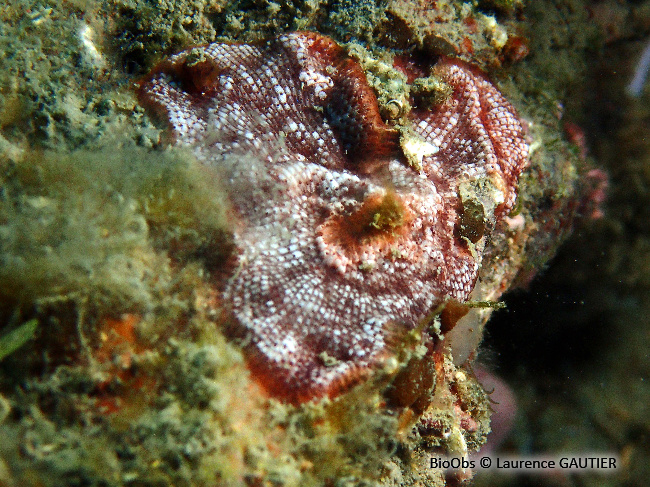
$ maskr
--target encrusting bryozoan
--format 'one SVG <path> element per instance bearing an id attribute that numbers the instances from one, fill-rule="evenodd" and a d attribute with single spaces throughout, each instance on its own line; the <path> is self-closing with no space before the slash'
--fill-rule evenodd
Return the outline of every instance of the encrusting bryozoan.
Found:
<path id="1" fill-rule="evenodd" d="M 451 299 L 464 303 L 475 285 L 484 244 L 496 222 L 507 213 L 515 201 L 518 176 L 528 162 L 528 146 L 515 110 L 481 72 L 461 62 L 442 57 L 432 71 L 453 89 L 445 103 L 431 107 L 414 107 L 408 115 L 409 131 L 401 132 L 382 121 L 375 97 L 360 66 L 334 41 L 318 34 L 302 32 L 279 36 L 262 44 L 214 44 L 185 51 L 162 63 L 140 86 L 139 96 L 145 104 L 163 114 L 170 123 L 175 143 L 191 147 L 200 161 L 220 172 L 232 190 L 232 204 L 238 219 L 234 237 L 238 255 L 222 294 L 236 324 L 233 334 L 245 338 L 251 370 L 273 395 L 295 403 L 338 393 L 361 379 L 386 356 L 391 336 L 414 329 L 432 309 Z M 404 148 L 413 152 L 419 164 L 408 163 Z"/>

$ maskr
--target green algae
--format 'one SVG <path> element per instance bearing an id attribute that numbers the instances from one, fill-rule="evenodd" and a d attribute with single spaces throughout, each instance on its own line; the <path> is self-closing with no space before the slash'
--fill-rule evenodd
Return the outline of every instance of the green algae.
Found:
<path id="1" fill-rule="evenodd" d="M 170 247 L 172 242 L 184 252 L 190 254 L 224 235 L 225 224 L 223 199 L 213 181 L 205 176 L 187 154 L 157 153 L 132 146 L 121 149 L 112 148 L 108 152 L 33 153 L 18 163 L 6 163 L 1 181 L 5 196 L 0 203 L 0 293 L 6 302 L 21 306 L 33 301 L 62 296 L 75 296 L 113 304 L 122 309 L 145 306 L 152 298 L 146 280 L 156 278 L 150 267 L 161 258 L 155 254 L 154 247 Z"/>
<path id="2" fill-rule="evenodd" d="M 38 326 L 38 320 L 34 319 L 22 324 L 17 328 L 6 333 L 0 336 L 0 360 L 19 349 L 22 346 L 28 341 L 33 338 Z"/>
<path id="3" fill-rule="evenodd" d="M 215 24 L 219 30 L 223 39 L 235 39 L 243 41 L 259 41 L 284 32 L 299 30 L 313 30 L 318 24 L 319 18 L 326 14 L 329 2 L 321 0 L 297 0 L 283 1 L 263 0 L 259 1 L 243 0 L 228 2 L 220 14 L 215 19 Z"/>
<path id="4" fill-rule="evenodd" d="M 89 58 L 83 46 L 81 32 L 85 25 L 84 16 L 89 20 L 95 15 L 95 2 L 80 5 L 62 2 L 46 2 L 26 0 L 5 5 L 0 10 L 0 53 L 0 90 L 3 95 L 0 102 L 0 126 L 5 137 L 19 140 L 26 132 L 32 141 L 57 146 L 64 140 L 77 144 L 83 143 L 93 131 L 97 135 L 96 117 L 91 108 L 102 96 L 97 84 L 88 84 L 87 79 L 101 78 L 105 72 L 101 60 Z"/>
<path id="5" fill-rule="evenodd" d="M 217 31 L 212 19 L 227 8 L 228 2 L 194 0 L 172 1 L 153 1 L 111 0 L 108 4 L 108 10 L 116 12 L 116 36 L 110 41 L 127 71 L 141 74 L 156 61 L 163 57 L 188 46 L 215 41 Z"/>

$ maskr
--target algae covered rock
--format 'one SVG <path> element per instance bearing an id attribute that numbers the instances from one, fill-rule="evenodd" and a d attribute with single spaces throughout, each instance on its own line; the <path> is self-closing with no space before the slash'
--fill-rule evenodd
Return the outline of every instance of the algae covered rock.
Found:
<path id="1" fill-rule="evenodd" d="M 526 283 L 549 260 L 587 207 L 595 187 L 583 178 L 591 164 L 563 134 L 558 109 L 575 83 L 592 35 L 577 12 L 566 31 L 540 33 L 548 20 L 541 7 L 524 2 L 405 2 L 210 2 L 28 2 L 1 8 L 0 112 L 0 380 L 0 485 L 238 485 L 328 486 L 333 485 L 453 485 L 472 476 L 468 470 L 448 474 L 430 464 L 439 455 L 466 457 L 484 445 L 490 429 L 491 400 L 472 370 L 485 325 L 507 289 Z M 464 153 L 458 141 L 449 151 L 420 125 L 431 112 L 461 101 L 459 83 L 445 71 L 455 69 L 503 94 L 518 115 L 518 140 L 531 149 L 515 201 L 510 166 L 494 164 L 484 173 L 463 174 L 449 206 L 449 234 L 461 258 L 477 264 L 470 284 L 439 299 L 424 296 L 417 317 L 386 335 L 381 360 L 369 361 L 362 374 L 336 391 L 289 401 L 274 392 L 251 361 L 250 349 L 261 342 L 240 327 L 245 310 L 233 314 L 232 286 L 245 286 L 263 242 L 289 240 L 303 228 L 299 213 L 265 233 L 247 232 L 254 217 L 266 223 L 269 196 L 285 190 L 272 183 L 265 163 L 282 159 L 293 145 L 317 154 L 319 139 L 294 120 L 260 153 L 261 135 L 238 139 L 224 129 L 205 132 L 201 143 L 217 152 L 221 170 L 205 163 L 205 151 L 172 131 L 162 116 L 135 96 L 146 82 L 139 76 L 151 70 L 177 90 L 175 102 L 189 100 L 211 124 L 217 116 L 232 118 L 236 107 L 213 111 L 199 98 L 224 71 L 196 48 L 182 66 L 163 59 L 180 50 L 220 40 L 244 50 L 302 28 L 329 59 L 301 81 L 314 102 L 304 113 L 343 135 L 341 158 L 322 158 L 346 177 L 348 194 L 325 177 L 311 193 L 343 194 L 322 233 L 324 249 L 334 249 L 330 259 L 363 280 L 408 261 L 407 233 L 427 226 L 416 224 L 417 198 L 404 190 L 423 187 L 416 176 L 436 154 Z M 316 358 L 321 371 L 333 370 L 350 357 L 338 356 L 324 337 Z M 328 96 L 329 78 L 336 78 L 337 97 L 354 99 L 358 110 L 320 101 L 318 93 Z M 247 110 L 252 125 L 265 126 L 274 112 Z M 304 197 L 302 193 L 277 206 L 283 212 Z M 294 182 L 306 177 L 305 170 L 282 175 Z M 309 301 L 295 294 L 288 297 L 296 306 Z M 580 38 L 579 48 L 569 47 L 568 37 Z M 556 69 L 555 80 L 538 76 Z M 231 89 L 246 90 L 244 80 Z M 415 293 L 405 284 L 400 293 Z M 577 100 L 568 110 L 580 111 Z"/>

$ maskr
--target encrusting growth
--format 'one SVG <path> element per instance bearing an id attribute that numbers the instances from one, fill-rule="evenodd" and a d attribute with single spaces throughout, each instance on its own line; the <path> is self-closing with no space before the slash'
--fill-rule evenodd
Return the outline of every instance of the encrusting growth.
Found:
<path id="1" fill-rule="evenodd" d="M 144 104 L 163 114 L 170 123 L 176 144 L 192 147 L 199 161 L 221 173 L 232 189 L 231 202 L 239 220 L 234 235 L 237 259 L 222 296 L 235 321 L 233 335 L 245 338 L 250 368 L 272 395 L 294 403 L 337 394 L 365 377 L 388 353 L 389 335 L 414 329 L 431 309 L 450 299 L 464 303 L 475 285 L 486 239 L 499 219 L 505 216 L 515 201 L 517 179 L 528 162 L 528 146 L 515 110 L 481 72 L 461 62 L 442 57 L 432 69 L 453 91 L 447 100 L 437 106 L 411 110 L 407 116 L 410 130 L 400 132 L 381 119 L 376 98 L 361 68 L 331 39 L 314 33 L 300 32 L 280 36 L 262 44 L 214 44 L 185 51 L 164 62 L 141 84 L 139 95 Z M 411 147 L 421 165 L 410 165 L 400 147 Z"/>

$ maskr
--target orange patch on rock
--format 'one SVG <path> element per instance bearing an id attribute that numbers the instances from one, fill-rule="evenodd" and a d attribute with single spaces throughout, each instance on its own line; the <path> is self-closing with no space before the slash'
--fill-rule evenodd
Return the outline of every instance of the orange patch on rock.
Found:
<path id="1" fill-rule="evenodd" d="M 330 218 L 322 227 L 323 240 L 328 244 L 332 243 L 348 251 L 358 250 L 366 244 L 370 244 L 382 246 L 393 242 L 402 235 L 410 218 L 410 214 L 399 196 L 393 192 L 389 192 L 384 195 L 371 195 L 363 203 L 359 209 L 348 215 L 337 215 Z"/>
<path id="2" fill-rule="evenodd" d="M 102 321 L 99 330 L 99 337 L 101 344 L 95 351 L 93 355 L 98 362 L 105 365 L 109 378 L 99 385 L 96 392 L 97 397 L 96 408 L 101 414 L 113 414 L 118 412 L 129 405 L 129 401 L 136 397 L 140 400 L 142 391 L 151 391 L 155 387 L 155 382 L 152 378 L 138 374 L 133 366 L 133 356 L 143 350 L 143 346 L 138 343 L 135 327 L 141 319 L 141 315 L 131 314 L 125 314 L 119 319 L 107 318 Z M 119 387 L 114 386 L 121 383 Z"/>

